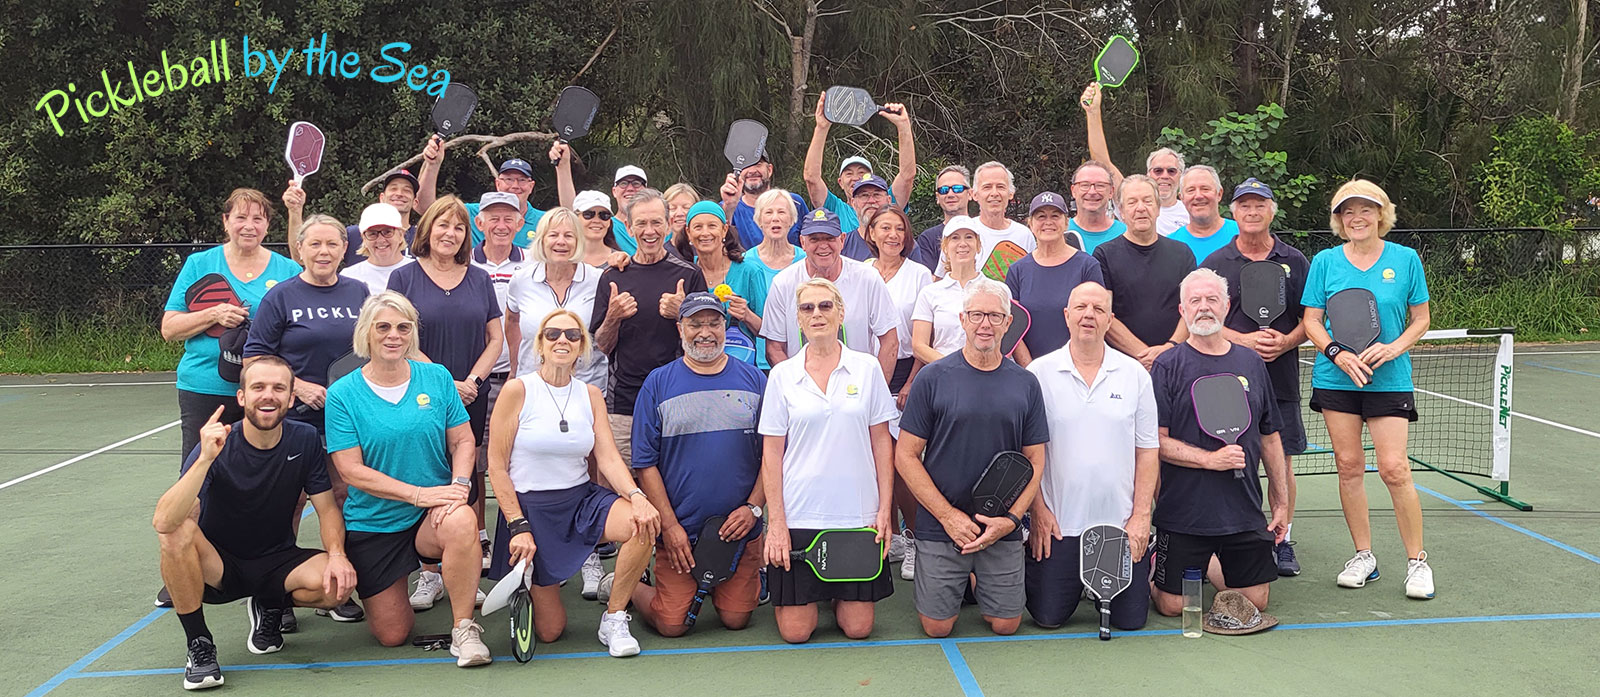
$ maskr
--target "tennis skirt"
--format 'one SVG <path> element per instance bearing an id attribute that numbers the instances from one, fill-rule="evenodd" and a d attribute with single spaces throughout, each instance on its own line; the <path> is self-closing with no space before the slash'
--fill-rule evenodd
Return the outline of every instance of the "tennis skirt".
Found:
<path id="1" fill-rule="evenodd" d="M 890 566 L 885 562 L 882 574 L 872 581 L 850 582 L 826 582 L 817 577 L 809 564 L 800 559 L 791 559 L 790 569 L 786 571 L 776 566 L 768 566 L 768 586 L 772 604 L 776 606 L 801 606 L 824 601 L 877 602 L 893 595 L 894 587 Z M 806 544 L 820 533 L 820 529 L 798 529 L 790 528 L 789 532 L 792 547 L 795 543 Z"/>
<path id="2" fill-rule="evenodd" d="M 590 481 L 568 489 L 520 492 L 516 494 L 523 515 L 528 519 L 536 547 L 534 558 L 534 584 L 538 586 L 554 586 L 577 573 L 586 559 L 603 537 L 605 524 L 611 507 L 620 497 L 615 493 Z M 502 513 L 497 520 L 489 578 L 499 579 L 509 572 L 509 535 L 505 517 Z"/>

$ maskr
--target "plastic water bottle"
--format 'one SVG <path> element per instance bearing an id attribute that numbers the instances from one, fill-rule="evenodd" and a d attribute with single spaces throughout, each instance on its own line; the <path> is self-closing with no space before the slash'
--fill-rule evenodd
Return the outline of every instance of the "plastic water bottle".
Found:
<path id="1" fill-rule="evenodd" d="M 1182 631 L 1184 638 L 1198 638 L 1202 636 L 1202 624 L 1203 620 L 1201 611 L 1202 591 L 1202 581 L 1201 570 L 1196 567 L 1189 567 L 1184 570 L 1183 581 L 1183 598 Z"/>

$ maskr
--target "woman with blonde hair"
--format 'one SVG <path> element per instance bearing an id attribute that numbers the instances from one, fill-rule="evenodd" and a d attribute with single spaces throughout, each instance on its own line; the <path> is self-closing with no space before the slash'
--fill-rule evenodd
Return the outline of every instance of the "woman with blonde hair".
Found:
<path id="1" fill-rule="evenodd" d="M 951 353 L 960 351 L 965 344 L 965 334 L 960 320 L 967 284 L 979 277 L 978 256 L 984 244 L 977 231 L 978 220 L 959 215 L 945 223 L 941 245 L 942 278 L 920 290 L 911 318 L 913 350 L 917 359 L 927 365 Z"/>
<path id="2" fill-rule="evenodd" d="M 367 285 L 373 295 L 387 289 L 388 279 L 396 269 L 415 260 L 407 255 L 408 243 L 405 232 L 401 227 L 402 217 L 398 210 L 386 203 L 376 203 L 366 207 L 363 211 L 356 234 L 361 243 L 356 252 L 363 260 L 345 267 L 340 274 L 359 280 Z"/>

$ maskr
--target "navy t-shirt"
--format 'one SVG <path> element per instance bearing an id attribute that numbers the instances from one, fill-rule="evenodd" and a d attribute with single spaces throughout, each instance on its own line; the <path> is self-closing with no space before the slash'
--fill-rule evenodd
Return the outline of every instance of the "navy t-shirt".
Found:
<path id="1" fill-rule="evenodd" d="M 351 351 L 353 331 L 360 309 L 368 296 L 368 289 L 362 281 L 340 276 L 332 286 L 316 286 L 296 276 L 275 285 L 265 294 L 249 329 L 243 357 L 276 355 L 288 362 L 296 378 L 327 387 L 327 370 L 331 363 Z M 323 422 L 322 409 L 289 409 L 290 418 L 309 422 L 321 430 Z"/>
<path id="2" fill-rule="evenodd" d="M 341 269 L 346 268 L 367 260 L 367 257 L 357 253 L 364 241 L 358 225 L 351 225 L 346 227 L 347 241 L 347 249 Z M 415 224 L 404 230 L 404 238 L 407 246 L 406 255 L 410 257 L 410 250 L 416 231 Z"/>
<path id="3" fill-rule="evenodd" d="M 753 206 L 746 204 L 741 196 L 735 208 L 732 221 L 736 229 L 741 245 L 747 250 L 755 248 L 763 239 L 765 234 L 754 219 L 755 211 Z M 797 194 L 791 192 L 791 197 L 796 207 L 797 216 L 788 236 L 790 245 L 799 246 L 799 233 L 801 222 L 805 220 L 810 210 L 805 201 Z"/>
<path id="4" fill-rule="evenodd" d="M 1237 442 L 1245 453 L 1246 466 L 1243 479 L 1231 471 L 1212 471 L 1179 466 L 1163 460 L 1160 467 L 1160 482 L 1152 522 L 1158 529 L 1187 534 L 1213 536 L 1265 529 L 1266 520 L 1262 513 L 1263 500 L 1259 480 L 1262 453 L 1261 436 L 1278 432 L 1280 424 L 1277 405 L 1265 364 L 1255 352 L 1235 344 L 1229 344 L 1229 352 L 1219 357 L 1203 354 L 1185 342 L 1159 355 L 1152 366 L 1151 375 L 1156 400 L 1159 426 L 1167 429 L 1168 436 L 1206 451 L 1222 450 L 1225 442 L 1206 433 L 1200 426 L 1191 394 L 1192 384 L 1201 377 L 1229 373 L 1244 378 L 1254 428 L 1246 429 Z"/>
<path id="5" fill-rule="evenodd" d="M 431 362 L 445 366 L 456 381 L 465 380 L 487 346 L 487 323 L 502 316 L 490 276 L 482 269 L 469 265 L 461 282 L 451 289 L 442 289 L 428 276 L 421 263 L 411 263 L 396 269 L 391 275 L 388 288 L 406 296 L 419 312 L 419 347 Z"/>
<path id="6" fill-rule="evenodd" d="M 1274 236 L 1274 245 L 1265 260 L 1282 264 L 1287 272 L 1287 294 L 1284 312 L 1268 326 L 1286 335 L 1299 325 L 1303 310 L 1301 301 L 1310 264 L 1301 252 Z M 1260 330 L 1257 320 L 1247 316 L 1242 306 L 1240 277 L 1244 266 L 1252 261 L 1239 252 L 1236 240 L 1208 256 L 1200 266 L 1214 270 L 1227 281 L 1230 305 L 1225 324 L 1231 330 L 1242 333 L 1252 333 Z M 1274 394 L 1279 401 L 1298 402 L 1300 398 L 1298 349 L 1286 352 L 1265 365 L 1273 383 Z"/>
<path id="7" fill-rule="evenodd" d="M 295 509 L 302 491 L 308 495 L 320 494 L 331 489 L 321 438 L 312 426 L 285 419 L 280 442 L 270 450 L 258 450 L 245 439 L 242 421 L 234 423 L 221 451 L 211 465 L 199 494 L 200 506 L 199 526 L 209 541 L 219 549 L 241 559 L 257 559 L 295 546 Z M 180 471 L 185 472 L 198 460 L 202 446 L 197 445 L 187 456 Z"/>
<path id="8" fill-rule="evenodd" d="M 600 276 L 588 329 L 596 333 L 608 313 L 612 282 L 616 284 L 619 292 L 631 293 L 638 305 L 635 314 L 619 322 L 617 342 L 609 353 L 607 401 L 608 413 L 632 416 L 640 388 L 650 372 L 680 357 L 682 350 L 675 320 L 662 317 L 659 311 L 659 302 L 662 295 L 676 292 L 678 281 L 683 280 L 685 294 L 709 289 L 698 267 L 669 254 L 651 265 L 633 261 L 623 271 L 609 266 Z"/>
<path id="9" fill-rule="evenodd" d="M 844 233 L 844 244 L 841 252 L 842 256 L 859 261 L 865 261 L 876 256 L 858 230 Z"/>
<path id="10" fill-rule="evenodd" d="M 1098 262 L 1089 254 L 1076 252 L 1063 263 L 1048 267 L 1040 265 L 1032 253 L 1013 263 L 1007 271 L 1005 281 L 1015 300 L 1029 312 L 1031 323 L 1023 341 L 1031 355 L 1036 358 L 1067 345 L 1069 331 L 1064 312 L 1071 293 L 1081 282 L 1092 281 L 1104 285 L 1105 281 Z"/>
<path id="11" fill-rule="evenodd" d="M 940 223 L 925 230 L 916 237 L 913 249 L 908 258 L 921 264 L 931 270 L 938 272 L 937 266 L 941 252 L 941 245 L 944 228 L 944 224 Z"/>
<path id="12" fill-rule="evenodd" d="M 1187 245 L 1159 236 L 1152 246 L 1136 245 L 1124 235 L 1096 246 L 1092 256 L 1099 262 L 1107 289 L 1112 291 L 1112 312 L 1139 340 L 1151 347 L 1170 340 L 1179 322 L 1179 286 L 1184 277 L 1196 268 L 1196 260 Z"/>
<path id="13" fill-rule="evenodd" d="M 1026 446 L 1042 444 L 1050 440 L 1041 386 L 1034 375 L 1010 360 L 1003 360 L 997 369 L 985 372 L 973 367 L 959 351 L 924 367 L 913 382 L 900 423 L 901 430 L 927 440 L 922 463 L 943 497 L 959 510 L 970 511 L 973 505 L 971 490 L 996 453 L 1003 451 L 1020 451 Z M 919 503 L 915 534 L 918 540 L 951 541 L 938 519 Z M 1014 530 L 1004 540 L 1020 540 L 1020 530 Z"/>

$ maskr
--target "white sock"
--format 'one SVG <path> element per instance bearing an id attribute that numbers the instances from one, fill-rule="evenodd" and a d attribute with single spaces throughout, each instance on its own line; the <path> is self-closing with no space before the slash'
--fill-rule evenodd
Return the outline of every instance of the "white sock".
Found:
<path id="1" fill-rule="evenodd" d="M 488 541 L 489 537 L 488 537 L 486 529 L 484 529 L 479 531 L 479 535 L 480 541 Z"/>
<path id="2" fill-rule="evenodd" d="M 1286 527 L 1284 542 L 1287 542 L 1291 541 L 1292 531 L 1292 523 L 1288 523 Z"/>

